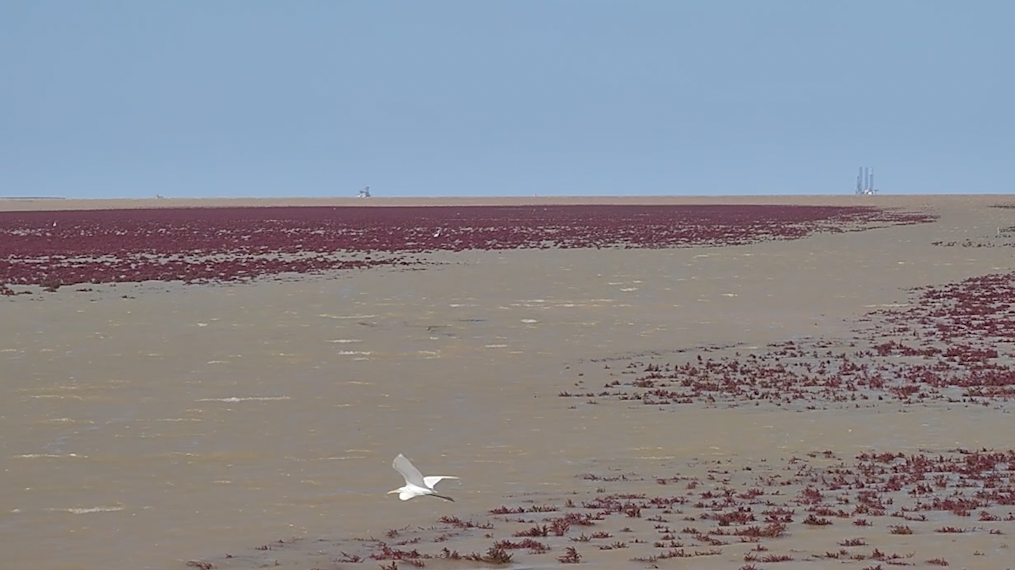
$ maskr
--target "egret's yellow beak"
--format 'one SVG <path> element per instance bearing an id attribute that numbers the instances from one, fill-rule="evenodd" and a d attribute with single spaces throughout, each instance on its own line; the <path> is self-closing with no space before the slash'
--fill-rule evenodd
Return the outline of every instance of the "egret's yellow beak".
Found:
<path id="1" fill-rule="evenodd" d="M 397 489 L 389 491 L 385 494 L 391 494 L 400 492 L 400 489 Z"/>

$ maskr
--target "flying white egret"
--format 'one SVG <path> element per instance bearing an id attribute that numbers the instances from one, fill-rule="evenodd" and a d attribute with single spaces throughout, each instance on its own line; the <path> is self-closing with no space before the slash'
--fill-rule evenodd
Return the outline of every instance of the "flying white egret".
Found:
<path id="1" fill-rule="evenodd" d="M 443 479 L 459 479 L 455 476 L 430 476 L 424 477 L 418 469 L 412 465 L 404 455 L 400 454 L 395 457 L 392 464 L 394 469 L 402 475 L 407 485 L 388 492 L 387 494 L 398 493 L 401 500 L 405 501 L 417 496 L 430 495 L 449 501 L 454 502 L 452 498 L 437 493 L 433 487 Z"/>

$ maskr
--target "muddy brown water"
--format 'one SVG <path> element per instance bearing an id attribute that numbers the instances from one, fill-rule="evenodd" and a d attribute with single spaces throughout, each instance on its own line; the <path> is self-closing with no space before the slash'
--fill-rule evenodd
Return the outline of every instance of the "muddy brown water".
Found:
<path id="1" fill-rule="evenodd" d="M 420 271 L 381 269 L 227 286 L 160 284 L 101 286 L 90 292 L 61 291 L 1 300 L 0 535 L 4 568 L 90 569 L 185 568 L 186 561 L 237 555 L 237 565 L 254 563 L 253 547 L 293 536 L 325 542 L 297 552 L 262 556 L 291 568 L 373 567 L 374 563 L 336 564 L 326 541 L 383 535 L 387 529 L 431 525 L 439 516 L 473 517 L 519 497 L 564 494 L 584 485 L 575 476 L 604 465 L 627 472 L 646 473 L 713 461 L 759 462 L 828 449 L 846 457 L 871 449 L 902 451 L 1013 447 L 1012 415 L 995 408 L 906 409 L 890 404 L 869 409 L 798 412 L 770 409 L 703 409 L 692 404 L 655 412 L 619 403 L 579 406 L 556 394 L 575 387 L 575 370 L 593 358 L 730 343 L 752 346 L 810 336 L 849 342 L 854 320 L 877 307 L 905 304 L 907 287 L 944 283 L 1015 267 L 1015 241 L 998 235 L 997 228 L 1015 225 L 1015 210 L 987 208 L 1005 197 L 893 199 L 890 204 L 934 208 L 942 217 L 935 223 L 737 247 L 640 250 L 470 252 L 429 256 L 443 264 Z M 1003 568 L 1008 537 L 979 534 L 950 547 L 934 534 L 909 539 L 920 560 L 946 554 L 955 567 Z M 440 485 L 455 503 L 420 498 L 404 503 L 384 493 L 402 484 L 390 461 L 401 451 L 425 473 L 461 476 Z M 743 560 L 734 552 L 698 561 L 696 567 L 738 568 Z M 638 565 L 609 552 L 586 555 L 587 566 Z M 967 239 L 1004 247 L 934 247 L 931 242 Z M 530 563 L 556 565 L 550 555 Z"/>

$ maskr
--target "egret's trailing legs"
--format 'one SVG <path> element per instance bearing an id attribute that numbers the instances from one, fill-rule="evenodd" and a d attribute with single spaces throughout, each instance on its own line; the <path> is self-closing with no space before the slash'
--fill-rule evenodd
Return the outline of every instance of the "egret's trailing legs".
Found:
<path id="1" fill-rule="evenodd" d="M 414 467 L 404 455 L 400 454 L 393 461 L 393 468 L 401 474 L 406 482 L 405 486 L 389 491 L 388 494 L 398 493 L 401 500 L 405 501 L 417 496 L 430 495 L 449 501 L 454 502 L 452 498 L 437 493 L 433 487 L 443 479 L 459 479 L 455 476 L 430 476 L 424 477 L 418 469 Z"/>

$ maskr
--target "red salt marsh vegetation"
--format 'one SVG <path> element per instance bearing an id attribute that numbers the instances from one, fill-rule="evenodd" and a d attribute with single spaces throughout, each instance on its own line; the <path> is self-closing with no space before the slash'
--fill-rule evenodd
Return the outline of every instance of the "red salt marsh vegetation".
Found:
<path id="1" fill-rule="evenodd" d="M 747 350 L 740 346 L 708 347 L 703 351 L 677 350 L 673 359 L 656 354 L 626 359 L 593 359 L 578 373 L 577 389 L 564 391 L 558 395 L 590 402 L 619 401 L 661 407 L 691 404 L 732 407 L 765 404 L 784 406 L 796 404 L 811 410 L 835 407 L 867 407 L 886 400 L 909 404 L 933 402 L 988 404 L 1015 399 L 1015 272 L 981 276 L 946 285 L 913 289 L 908 307 L 877 310 L 857 323 L 854 338 L 845 344 L 819 339 L 774 342 L 759 350 Z M 594 377 L 604 382 L 601 388 L 590 387 Z"/>
<path id="2" fill-rule="evenodd" d="M 844 562 L 859 567 L 949 565 L 948 558 L 925 556 L 894 536 L 943 534 L 952 537 L 951 551 L 984 555 L 971 544 L 1005 549 L 1015 520 L 1015 451 L 953 449 L 942 452 L 914 452 L 873 451 L 846 458 L 828 450 L 738 466 L 729 461 L 711 462 L 703 476 L 667 471 L 651 474 L 604 472 L 575 474 L 576 484 L 567 492 L 542 495 L 538 500 L 520 498 L 464 520 L 456 516 L 442 516 L 427 527 L 390 528 L 380 537 L 361 537 L 312 543 L 307 547 L 332 553 L 330 564 L 379 562 L 382 568 L 445 566 L 452 560 L 484 566 L 512 563 L 632 562 L 657 569 L 669 559 L 741 559 L 748 568 L 782 562 Z M 300 540 L 263 545 L 260 550 L 301 548 Z M 458 551 L 455 544 L 486 545 L 485 550 Z M 214 567 L 226 560 L 206 560 L 198 562 Z"/>
<path id="3" fill-rule="evenodd" d="M 432 251 L 493 250 L 524 248 L 650 248 L 746 244 L 767 240 L 799 239 L 817 232 L 856 231 L 889 225 L 927 223 L 936 219 L 932 214 L 863 206 L 745 205 L 605 205 L 357 207 L 245 207 L 112 210 L 0 211 L 0 286 L 6 295 L 13 292 L 7 285 L 38 285 L 50 290 L 68 285 L 147 281 L 226 282 L 287 273 L 305 273 L 386 265 L 419 265 L 426 262 L 417 255 Z"/>

